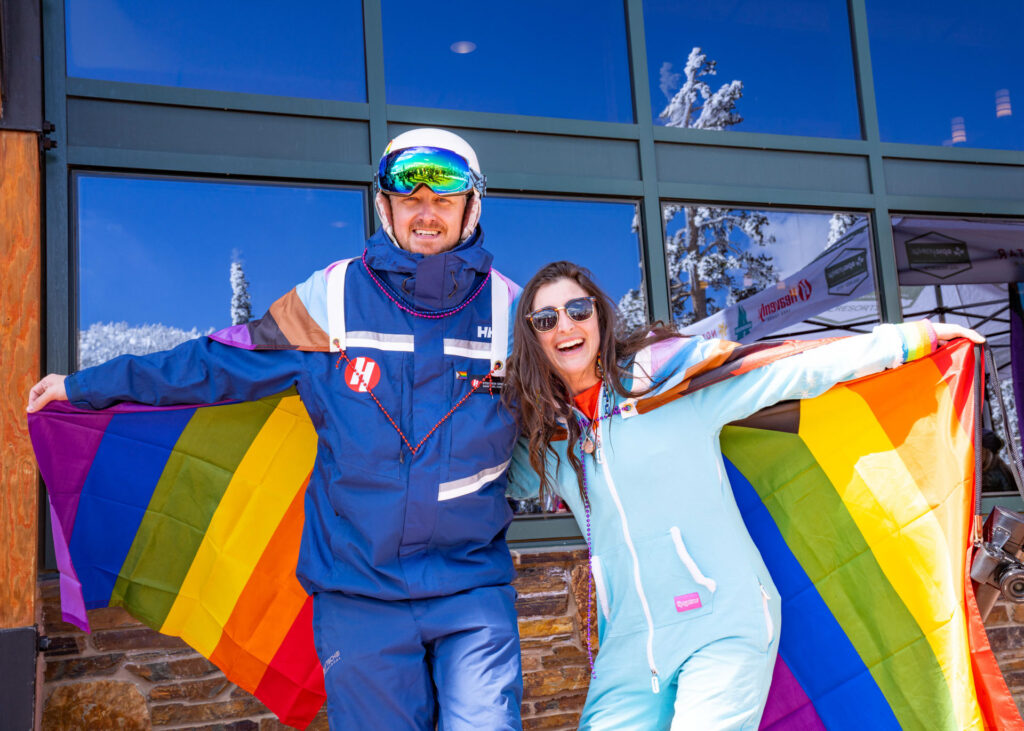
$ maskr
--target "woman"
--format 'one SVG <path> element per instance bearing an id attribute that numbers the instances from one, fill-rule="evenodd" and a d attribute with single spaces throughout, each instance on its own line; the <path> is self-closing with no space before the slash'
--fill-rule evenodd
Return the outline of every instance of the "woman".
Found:
<path id="1" fill-rule="evenodd" d="M 507 398 L 517 403 L 523 436 L 514 459 L 510 489 L 514 497 L 554 490 L 572 509 L 591 548 L 591 569 L 598 599 L 600 648 L 581 721 L 580 729 L 757 729 L 767 696 L 777 653 L 780 622 L 779 595 L 742 521 L 726 477 L 718 442 L 721 427 L 781 400 L 817 396 L 836 383 L 901 364 L 909 354 L 931 353 L 936 341 L 965 336 L 982 343 L 979 335 L 953 325 L 878 325 L 871 334 L 848 338 L 781 359 L 638 415 L 631 399 L 661 393 L 692 374 L 692 368 L 725 350 L 721 342 L 682 338 L 663 326 L 625 340 L 617 338 L 614 306 L 585 270 L 569 262 L 556 262 L 541 269 L 525 286 L 518 305 Z"/>

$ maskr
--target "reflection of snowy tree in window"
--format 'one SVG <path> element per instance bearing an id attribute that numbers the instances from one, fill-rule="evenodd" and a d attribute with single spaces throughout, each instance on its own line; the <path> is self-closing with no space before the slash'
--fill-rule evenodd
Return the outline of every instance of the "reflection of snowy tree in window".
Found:
<path id="1" fill-rule="evenodd" d="M 831 216 L 829 223 L 830 227 L 826 247 L 826 249 L 830 248 L 844 238 L 851 226 L 864 220 L 863 215 L 836 213 Z"/>
<path id="2" fill-rule="evenodd" d="M 245 276 L 242 262 L 238 250 L 233 250 L 229 276 L 232 291 L 231 306 L 231 325 L 247 323 L 252 318 L 251 305 L 251 300 L 248 289 L 249 283 Z"/>
<path id="3" fill-rule="evenodd" d="M 198 337 L 203 334 L 195 328 L 188 331 L 160 324 L 147 324 L 130 327 L 127 322 L 94 323 L 86 330 L 79 330 L 79 368 L 85 368 L 100 364 L 122 354 L 142 355 L 172 348 L 188 340 Z"/>
<path id="4" fill-rule="evenodd" d="M 679 215 L 683 215 L 684 225 L 667 237 L 666 248 L 673 319 L 682 324 L 689 324 L 774 284 L 779 278 L 771 256 L 755 249 L 769 244 L 775 240 L 768 232 L 769 219 L 758 211 L 680 204 L 663 207 L 663 219 L 666 226 Z M 713 93 L 705 78 L 717 74 L 716 61 L 709 61 L 699 47 L 690 52 L 683 74 L 671 73 L 671 64 L 663 64 L 660 75 L 661 88 L 668 98 L 668 104 L 658 117 L 666 126 L 699 129 L 722 130 L 740 123 L 743 119 L 735 110 L 737 100 L 742 96 L 743 84 L 736 80 L 725 84 Z M 636 326 L 634 310 L 625 307 L 637 295 L 631 290 L 619 303 L 627 326 Z M 672 90 L 681 80 L 683 85 L 673 94 Z"/>

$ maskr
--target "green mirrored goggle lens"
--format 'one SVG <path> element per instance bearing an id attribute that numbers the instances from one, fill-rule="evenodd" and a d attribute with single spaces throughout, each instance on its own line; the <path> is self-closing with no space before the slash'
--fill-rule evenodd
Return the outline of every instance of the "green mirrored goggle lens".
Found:
<path id="1" fill-rule="evenodd" d="M 474 187 L 474 174 L 465 159 L 451 151 L 439 148 L 421 147 L 415 147 L 399 150 L 388 155 L 382 159 L 378 173 L 378 184 L 380 189 L 388 194 L 409 195 L 421 184 L 427 186 L 437 195 L 449 195 L 467 192 Z"/>

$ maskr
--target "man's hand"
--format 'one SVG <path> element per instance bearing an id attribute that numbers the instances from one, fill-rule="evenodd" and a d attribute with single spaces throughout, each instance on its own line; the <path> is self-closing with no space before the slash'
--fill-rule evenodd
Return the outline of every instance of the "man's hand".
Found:
<path id="1" fill-rule="evenodd" d="M 945 342 L 961 337 L 965 338 L 976 344 L 981 344 L 985 343 L 985 338 L 975 331 L 958 325 L 938 322 L 931 322 L 932 326 L 938 341 Z"/>
<path id="2" fill-rule="evenodd" d="M 27 412 L 31 413 L 37 411 L 51 401 L 56 400 L 67 400 L 65 385 L 66 375 L 48 374 L 30 389 Z"/>

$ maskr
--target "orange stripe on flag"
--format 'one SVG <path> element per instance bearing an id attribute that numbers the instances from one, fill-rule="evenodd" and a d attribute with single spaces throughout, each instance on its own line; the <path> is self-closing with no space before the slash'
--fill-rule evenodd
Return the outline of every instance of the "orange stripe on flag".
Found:
<path id="1" fill-rule="evenodd" d="M 309 476 L 297 492 L 240 595 L 210 660 L 221 668 L 238 686 L 254 693 L 308 597 L 294 576 L 304 519 L 304 498 Z"/>

